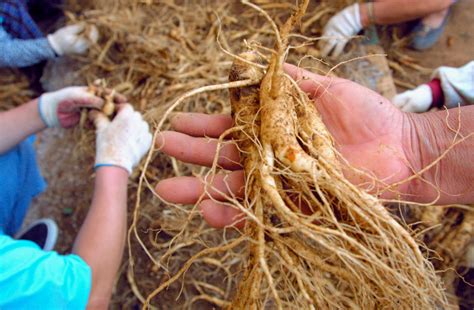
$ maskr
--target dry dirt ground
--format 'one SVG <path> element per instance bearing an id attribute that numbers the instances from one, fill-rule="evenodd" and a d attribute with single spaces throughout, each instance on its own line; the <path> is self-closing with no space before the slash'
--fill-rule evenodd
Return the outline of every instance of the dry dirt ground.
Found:
<path id="1" fill-rule="evenodd" d="M 87 211 L 88 207 L 93 179 L 92 175 L 93 158 L 75 158 L 75 145 L 57 143 L 63 139 L 71 139 L 71 133 L 66 133 L 56 130 L 40 136 L 38 147 L 39 159 L 43 173 L 49 184 L 47 191 L 35 201 L 27 217 L 26 224 L 34 219 L 44 217 L 52 217 L 57 221 L 60 229 L 59 243 L 57 248 L 59 252 L 66 253 L 71 250 L 74 238 Z M 430 68 L 435 68 L 442 65 L 451 66 L 461 66 L 474 58 L 474 0 L 460 0 L 452 9 L 447 29 L 437 44 L 429 50 L 421 52 L 406 50 L 406 54 L 418 60 L 421 65 Z M 421 83 L 429 78 L 428 74 L 411 71 L 409 76 L 403 77 L 416 84 Z"/>
<path id="2" fill-rule="evenodd" d="M 459 0 L 456 4 L 452 6 L 447 26 L 440 40 L 431 48 L 425 51 L 414 51 L 406 48 L 406 54 L 416 59 L 421 66 L 434 69 L 440 66 L 446 66 L 459 67 L 474 59 L 474 0 Z M 429 75 L 413 71 L 410 71 L 411 76 L 399 77 L 415 84 L 419 84 L 425 82 L 429 79 Z"/>
<path id="3" fill-rule="evenodd" d="M 443 65 L 456 67 L 461 66 L 474 59 L 474 0 L 459 0 L 452 8 L 448 23 L 445 31 L 439 41 L 429 50 L 421 52 L 407 50 L 407 54 L 417 59 L 421 65 L 431 68 L 435 68 Z"/>

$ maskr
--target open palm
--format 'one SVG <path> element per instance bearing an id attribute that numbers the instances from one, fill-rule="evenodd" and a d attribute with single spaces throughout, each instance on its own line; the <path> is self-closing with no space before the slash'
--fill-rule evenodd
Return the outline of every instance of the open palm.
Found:
<path id="1" fill-rule="evenodd" d="M 313 100 L 326 126 L 334 138 L 338 150 L 351 167 L 358 169 L 363 173 L 358 173 L 352 169 L 345 169 L 345 174 L 353 184 L 361 185 L 367 182 L 367 186 L 378 185 L 378 188 L 404 180 L 412 174 L 409 164 L 410 145 L 409 136 L 410 121 L 406 114 L 397 109 L 389 100 L 370 90 L 356 83 L 343 79 L 325 77 L 314 74 L 291 65 L 285 65 L 286 71 Z M 406 184 L 396 189 L 402 192 L 406 191 Z"/>
<path id="2" fill-rule="evenodd" d="M 325 124 L 334 138 L 336 147 L 348 164 L 343 172 L 349 180 L 355 184 L 366 187 L 376 185 L 371 191 L 378 191 L 388 184 L 396 183 L 408 177 L 411 173 L 408 157 L 410 146 L 408 137 L 409 131 L 409 119 L 386 99 L 372 91 L 348 80 L 320 76 L 291 65 L 285 65 L 285 70 L 313 100 Z M 157 193 L 164 199 L 170 202 L 188 204 L 196 203 L 201 197 L 206 189 L 213 199 L 203 199 L 199 206 L 203 216 L 211 226 L 222 227 L 235 224 L 239 214 L 237 210 L 215 201 L 224 199 L 221 193 L 230 193 L 241 198 L 243 194 L 244 176 L 239 163 L 239 152 L 231 140 L 220 149 L 218 164 L 230 173 L 215 176 L 212 186 L 218 190 L 209 190 L 204 181 L 194 177 L 177 177 L 161 181 L 156 188 Z M 227 115 L 210 115 L 194 113 L 184 113 L 176 116 L 172 121 L 172 126 L 175 131 L 167 131 L 160 134 L 155 142 L 161 151 L 180 160 L 190 163 L 211 166 L 216 153 L 217 139 L 221 133 L 232 126 L 232 118 Z M 396 189 L 404 193 L 406 185 L 402 185 Z"/>

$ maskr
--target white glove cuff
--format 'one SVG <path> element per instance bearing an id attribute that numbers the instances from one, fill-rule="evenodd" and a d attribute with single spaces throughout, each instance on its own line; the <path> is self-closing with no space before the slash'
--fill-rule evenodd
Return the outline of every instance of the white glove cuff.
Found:
<path id="1" fill-rule="evenodd" d="M 49 34 L 47 37 L 47 39 L 50 45 L 54 51 L 58 56 L 60 56 L 64 55 L 64 51 L 62 50 L 61 46 L 56 40 L 54 35 L 53 34 Z"/>
<path id="2" fill-rule="evenodd" d="M 103 149 L 103 144 L 97 144 L 96 157 L 94 168 L 98 169 L 97 168 L 105 166 L 114 166 L 123 168 L 128 171 L 129 176 L 132 172 L 133 166 L 132 162 L 128 158 L 128 157 L 123 155 L 122 153 L 117 150 L 114 152 L 108 152 Z"/>
<path id="3" fill-rule="evenodd" d="M 351 6 L 354 18 L 354 23 L 353 28 L 356 32 L 355 34 L 363 29 L 362 22 L 361 24 L 361 19 L 359 3 L 356 3 Z"/>
<path id="4" fill-rule="evenodd" d="M 50 98 L 51 94 L 50 93 L 46 93 L 41 96 L 38 100 L 38 110 L 41 118 L 48 128 L 49 127 L 61 127 L 57 115 L 57 105 L 55 104 L 50 103 L 51 99 Z"/>

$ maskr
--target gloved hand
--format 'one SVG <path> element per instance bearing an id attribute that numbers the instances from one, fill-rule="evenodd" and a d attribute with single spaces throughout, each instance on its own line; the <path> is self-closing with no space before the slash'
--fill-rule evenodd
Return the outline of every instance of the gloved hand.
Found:
<path id="1" fill-rule="evenodd" d="M 61 28 L 54 33 L 47 36 L 47 38 L 51 46 L 57 55 L 74 54 L 81 54 L 85 53 L 92 43 L 96 43 L 99 36 L 97 28 L 95 26 L 91 26 L 91 30 L 87 33 L 83 33 L 87 25 L 83 23 L 68 26 Z"/>
<path id="2" fill-rule="evenodd" d="M 395 96 L 392 101 L 396 107 L 405 112 L 414 112 L 418 113 L 428 111 L 432 103 L 433 99 L 431 90 L 428 85 L 423 84 L 412 90 L 406 91 L 402 93 Z"/>
<path id="3" fill-rule="evenodd" d="M 48 127 L 54 127 L 71 128 L 78 124 L 80 117 L 80 108 L 86 108 L 101 109 L 103 105 L 103 100 L 100 98 L 95 96 L 87 91 L 87 87 L 73 86 L 75 87 L 69 87 L 53 92 L 43 94 L 39 99 L 38 107 L 41 118 Z M 117 104 L 126 102 L 126 98 L 119 94 L 115 94 L 113 100 Z"/>
<path id="4" fill-rule="evenodd" d="M 96 127 L 96 156 L 95 167 L 108 166 L 117 166 L 126 169 L 130 175 L 134 166 L 136 166 L 149 149 L 151 145 L 152 139 L 148 124 L 143 119 L 141 114 L 135 111 L 130 104 L 120 105 L 117 115 L 111 122 L 106 115 L 98 111 L 91 111 L 89 115 L 94 122 Z"/>
<path id="5" fill-rule="evenodd" d="M 360 16 L 359 4 L 357 3 L 346 8 L 331 18 L 325 27 L 323 33 L 324 39 L 321 39 L 319 44 L 321 49 L 321 53 L 323 57 L 330 56 L 331 51 L 334 50 L 331 56 L 337 57 L 341 54 L 348 41 L 355 35 L 363 29 Z"/>

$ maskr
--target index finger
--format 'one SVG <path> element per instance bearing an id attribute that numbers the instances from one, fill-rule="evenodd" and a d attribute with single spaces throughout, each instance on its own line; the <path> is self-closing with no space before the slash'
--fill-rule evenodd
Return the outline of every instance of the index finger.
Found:
<path id="1" fill-rule="evenodd" d="M 213 138 L 217 138 L 228 129 L 232 127 L 233 121 L 230 115 L 217 114 L 211 115 L 200 113 L 179 113 L 171 119 L 171 124 L 172 128 L 177 131 L 183 133 L 196 137 L 200 137 L 204 136 Z"/>

